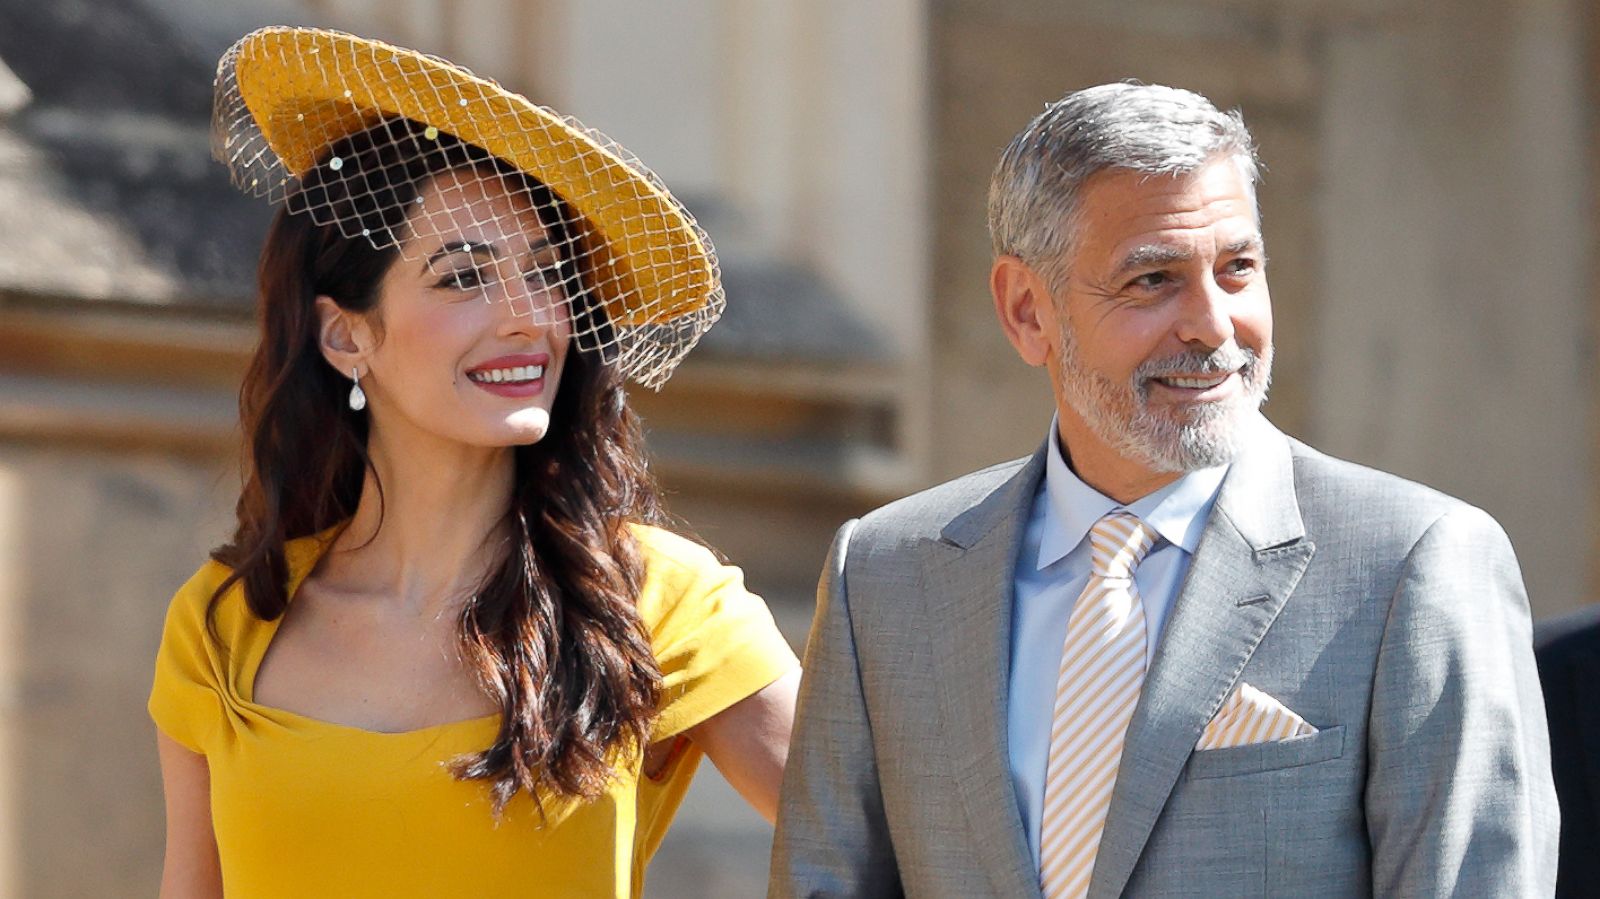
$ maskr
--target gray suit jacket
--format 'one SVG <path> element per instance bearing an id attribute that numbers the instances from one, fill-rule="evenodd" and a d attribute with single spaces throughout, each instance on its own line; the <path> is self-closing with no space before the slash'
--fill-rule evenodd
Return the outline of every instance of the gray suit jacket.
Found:
<path id="1" fill-rule="evenodd" d="M 1557 815 L 1526 597 L 1510 544 L 1488 514 L 1426 488 L 1322 455 L 1260 421 L 1224 484 L 1167 625 L 1130 726 L 1089 895 L 1181 897 L 1548 896 L 1554 888 Z M 1043 472 L 1042 455 L 973 474 L 889 505 L 841 528 L 820 587 L 774 848 L 771 896 L 1037 897 L 1040 893 L 1008 767 L 1005 718 L 1013 571 L 1024 521 Z M 1319 728 L 1319 733 L 1274 744 L 1194 751 L 1207 722 L 1241 679 L 1263 690 Z"/>

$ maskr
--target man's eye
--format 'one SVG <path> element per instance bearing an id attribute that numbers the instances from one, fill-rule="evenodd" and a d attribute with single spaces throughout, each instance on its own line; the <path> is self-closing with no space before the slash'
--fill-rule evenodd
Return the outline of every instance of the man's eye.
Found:
<path id="1" fill-rule="evenodd" d="M 1245 257 L 1241 257 L 1229 261 L 1226 267 L 1227 271 L 1232 274 L 1247 274 L 1253 271 L 1258 267 L 1258 263 L 1256 259 Z"/>
<path id="2" fill-rule="evenodd" d="M 1171 281 L 1167 273 L 1158 271 L 1145 274 L 1134 279 L 1130 283 L 1130 287 L 1147 290 L 1157 289 Z"/>

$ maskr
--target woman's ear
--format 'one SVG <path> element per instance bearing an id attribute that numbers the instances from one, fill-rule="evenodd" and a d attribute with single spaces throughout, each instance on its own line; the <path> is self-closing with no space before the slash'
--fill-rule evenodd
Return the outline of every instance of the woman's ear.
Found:
<path id="1" fill-rule="evenodd" d="M 328 295 L 318 295 L 315 302 L 319 321 L 319 348 L 329 364 L 347 378 L 353 370 L 365 371 L 367 355 L 372 345 L 372 332 L 364 316 L 343 309 Z"/>

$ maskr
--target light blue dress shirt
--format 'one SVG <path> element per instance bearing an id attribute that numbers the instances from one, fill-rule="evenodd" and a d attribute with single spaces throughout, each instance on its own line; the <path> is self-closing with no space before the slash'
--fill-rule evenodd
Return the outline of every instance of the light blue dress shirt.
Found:
<path id="1" fill-rule="evenodd" d="M 1153 528 L 1161 537 L 1134 574 L 1147 621 L 1147 665 L 1153 658 L 1167 617 L 1180 588 L 1228 467 L 1224 466 L 1187 473 L 1173 483 L 1124 507 L 1079 480 L 1060 454 L 1057 423 L 1052 420 L 1045 474 L 1033 504 L 1015 567 L 1007 720 L 1009 764 L 1035 865 L 1040 855 L 1040 816 L 1043 805 L 1049 741 L 1062 646 L 1071 612 L 1091 573 L 1088 533 L 1100 517 L 1124 508 Z"/>

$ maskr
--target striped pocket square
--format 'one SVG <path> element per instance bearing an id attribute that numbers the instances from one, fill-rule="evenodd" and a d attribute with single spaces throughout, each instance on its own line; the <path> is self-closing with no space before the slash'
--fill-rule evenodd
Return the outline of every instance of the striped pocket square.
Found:
<path id="1" fill-rule="evenodd" d="M 1200 751 L 1281 741 L 1292 737 L 1316 734 L 1318 730 L 1273 697 L 1246 683 L 1241 683 L 1208 724 L 1195 748 Z"/>

